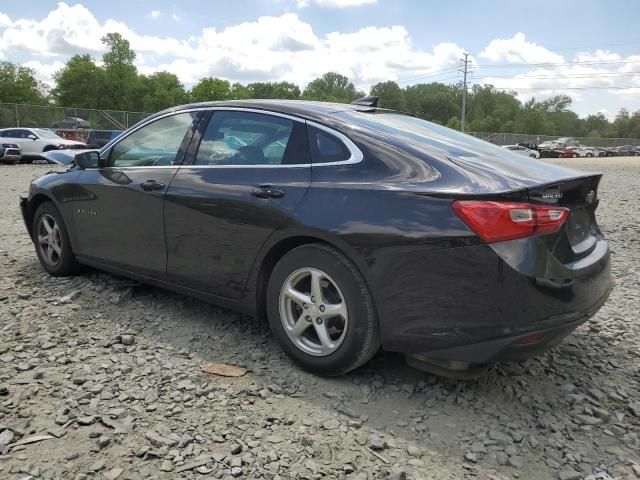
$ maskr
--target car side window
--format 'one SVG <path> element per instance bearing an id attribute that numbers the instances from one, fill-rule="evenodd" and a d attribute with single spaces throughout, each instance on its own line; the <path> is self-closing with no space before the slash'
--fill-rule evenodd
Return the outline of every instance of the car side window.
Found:
<path id="1" fill-rule="evenodd" d="M 312 126 L 308 127 L 310 147 L 313 163 L 331 163 L 349 160 L 351 153 L 344 143 L 338 138 L 330 133 Z"/>
<path id="2" fill-rule="evenodd" d="M 239 165 L 253 165 L 257 166 L 310 163 L 306 135 L 306 127 L 304 123 L 266 113 L 261 113 L 238 111 L 214 111 L 201 140 L 195 160 L 196 165 L 230 166 Z"/>
<path id="3" fill-rule="evenodd" d="M 180 148 L 187 133 L 191 134 L 191 128 L 198 117 L 198 112 L 185 112 L 158 119 L 125 137 L 111 148 L 108 165 L 114 167 L 169 166 L 181 161 L 183 152 Z"/>

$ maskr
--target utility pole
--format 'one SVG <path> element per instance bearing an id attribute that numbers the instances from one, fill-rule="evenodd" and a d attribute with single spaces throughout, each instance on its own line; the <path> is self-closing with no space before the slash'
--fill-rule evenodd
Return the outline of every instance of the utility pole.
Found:
<path id="1" fill-rule="evenodd" d="M 463 53 L 464 58 L 460 59 L 462 63 L 461 64 L 462 69 L 459 69 L 459 72 L 463 73 L 463 90 L 462 99 L 461 122 L 461 132 L 465 132 L 465 119 L 466 107 L 467 85 L 467 81 L 468 67 L 470 62 L 471 62 L 468 58 L 470 53 Z"/>

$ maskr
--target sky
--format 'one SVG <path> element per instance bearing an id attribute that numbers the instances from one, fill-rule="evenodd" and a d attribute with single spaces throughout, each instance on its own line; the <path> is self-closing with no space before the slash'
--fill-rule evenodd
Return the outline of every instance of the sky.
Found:
<path id="1" fill-rule="evenodd" d="M 99 62 L 104 51 L 100 38 L 108 32 L 121 32 L 137 52 L 136 65 L 144 75 L 163 70 L 175 73 L 188 89 L 204 76 L 214 76 L 244 83 L 255 81 L 291 81 L 303 88 L 311 80 L 330 70 L 348 76 L 360 91 L 380 81 L 395 80 L 402 86 L 425 82 L 457 83 L 463 79 L 458 71 L 463 52 L 470 53 L 470 84 L 491 84 L 500 89 L 516 90 L 521 101 L 566 93 L 574 99 L 572 109 L 582 117 L 601 111 L 611 120 L 622 107 L 632 111 L 640 109 L 640 0 L 491 0 L 460 0 L 453 2 L 425 0 L 188 0 L 92 0 L 58 2 L 46 0 L 0 0 L 0 60 L 14 61 L 34 69 L 39 79 L 52 85 L 52 76 L 73 54 L 88 53 Z"/>

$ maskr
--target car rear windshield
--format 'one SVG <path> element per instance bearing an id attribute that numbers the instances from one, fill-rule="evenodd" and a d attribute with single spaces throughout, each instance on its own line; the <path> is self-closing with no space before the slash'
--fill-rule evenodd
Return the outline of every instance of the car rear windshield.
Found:
<path id="1" fill-rule="evenodd" d="M 446 127 L 408 115 L 399 113 L 344 111 L 336 114 L 349 122 L 420 147 L 424 146 L 438 149 L 452 156 L 461 157 L 495 156 L 512 158 L 516 161 L 521 162 L 520 157 L 506 149 L 501 148 L 488 142 Z"/>

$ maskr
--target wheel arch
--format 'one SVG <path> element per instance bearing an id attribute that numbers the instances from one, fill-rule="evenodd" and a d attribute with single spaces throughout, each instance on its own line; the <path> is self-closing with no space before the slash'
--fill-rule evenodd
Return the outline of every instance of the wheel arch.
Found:
<path id="1" fill-rule="evenodd" d="M 349 259 L 362 276 L 370 292 L 377 318 L 377 311 L 375 303 L 375 298 L 365 272 L 365 264 L 355 251 L 343 242 L 310 232 L 297 232 L 274 239 L 266 245 L 255 263 L 245 290 L 249 299 L 255 298 L 255 314 L 259 322 L 266 322 L 266 293 L 269 278 L 277 262 L 288 252 L 303 245 L 314 244 L 319 244 L 331 247 Z"/>
<path id="2" fill-rule="evenodd" d="M 33 239 L 33 222 L 35 213 L 40 205 L 48 201 L 52 202 L 58 211 L 60 211 L 60 209 L 53 197 L 47 194 L 42 192 L 38 192 L 32 196 L 29 200 L 27 212 L 27 220 L 26 224 L 29 234 Z"/>

